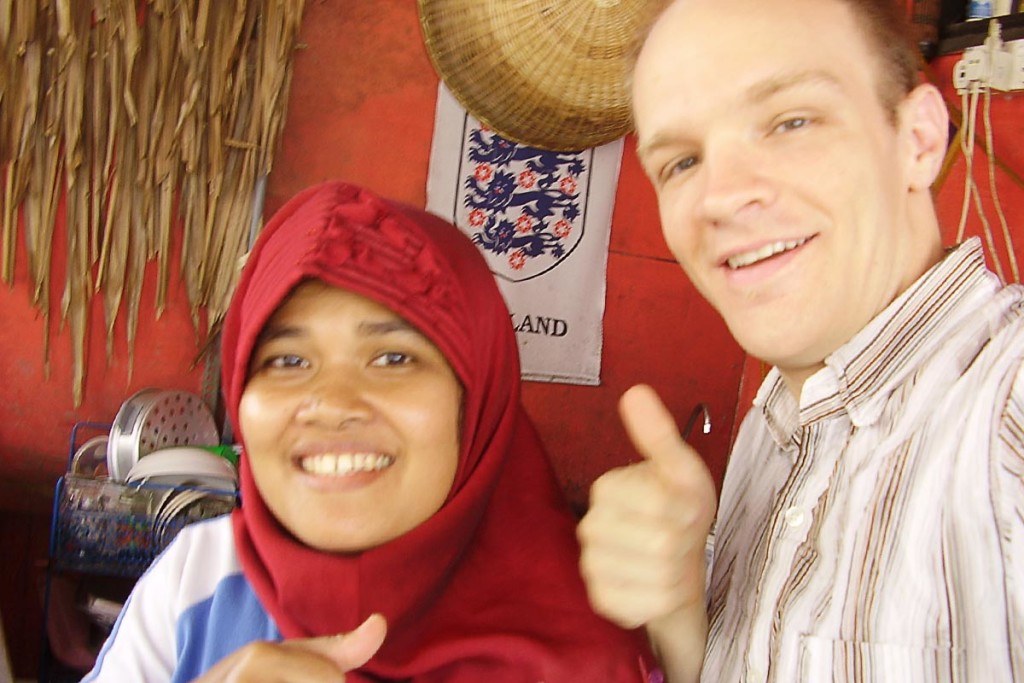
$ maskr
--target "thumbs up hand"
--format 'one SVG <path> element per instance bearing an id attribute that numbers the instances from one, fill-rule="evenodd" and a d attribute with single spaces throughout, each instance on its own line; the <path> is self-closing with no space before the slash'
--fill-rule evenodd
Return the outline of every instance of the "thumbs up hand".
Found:
<path id="1" fill-rule="evenodd" d="M 261 641 L 249 644 L 226 657 L 193 683 L 216 683 L 224 681 L 311 683 L 326 681 L 344 682 L 344 673 L 360 667 L 376 654 L 385 639 L 387 625 L 383 617 L 375 613 L 350 633 L 332 636 L 290 640 L 277 643 Z"/>
<path id="2" fill-rule="evenodd" d="M 590 508 L 577 529 L 582 548 L 581 569 L 591 602 L 596 611 L 626 629 L 647 625 L 656 641 L 659 626 L 677 622 L 682 614 L 698 619 L 697 630 L 706 629 L 705 598 L 705 546 L 717 505 L 714 480 L 700 456 L 683 440 L 672 416 L 650 386 L 638 385 L 625 392 L 619 403 L 621 417 L 632 443 L 643 458 L 641 462 L 606 472 L 592 486 Z"/>

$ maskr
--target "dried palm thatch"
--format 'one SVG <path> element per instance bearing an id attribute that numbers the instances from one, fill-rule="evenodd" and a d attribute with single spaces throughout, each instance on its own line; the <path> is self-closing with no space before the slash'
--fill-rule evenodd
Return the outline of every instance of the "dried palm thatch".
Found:
<path id="1" fill-rule="evenodd" d="M 108 362 L 112 356 L 116 320 L 123 314 L 132 368 L 142 282 L 150 262 L 157 267 L 156 316 L 166 304 L 172 246 L 181 244 L 181 272 L 198 338 L 206 334 L 223 317 L 253 217 L 255 187 L 270 171 L 284 121 L 292 64 L 305 0 L 41 0 L 21 3 L 0 0 L 0 207 L 0 280 L 13 283 L 19 225 L 23 235 L 33 303 L 40 311 L 49 331 L 52 246 L 60 205 L 64 206 L 67 258 L 60 308 L 61 321 L 71 332 L 74 373 L 73 401 L 80 406 L 85 384 L 91 296 L 103 296 Z M 44 341 L 44 364 L 49 367 L 49 336 Z"/>

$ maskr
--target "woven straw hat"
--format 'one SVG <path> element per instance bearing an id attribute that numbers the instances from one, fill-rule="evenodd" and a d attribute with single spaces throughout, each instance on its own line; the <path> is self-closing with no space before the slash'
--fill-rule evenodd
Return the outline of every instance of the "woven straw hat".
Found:
<path id="1" fill-rule="evenodd" d="M 625 81 L 626 71 L 637 36 L 663 2 L 652 0 L 417 0 L 427 50 L 438 73 L 457 100 L 471 114 L 503 136 L 520 143 L 547 150 L 570 151 L 597 146 L 627 134 L 632 124 Z"/>

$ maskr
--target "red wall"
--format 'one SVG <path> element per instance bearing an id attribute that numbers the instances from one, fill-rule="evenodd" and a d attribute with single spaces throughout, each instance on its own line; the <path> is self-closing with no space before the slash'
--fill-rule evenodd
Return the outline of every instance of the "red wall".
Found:
<path id="1" fill-rule="evenodd" d="M 609 266 L 602 387 L 531 383 L 526 388 L 527 405 L 556 458 L 558 471 L 575 505 L 583 505 L 590 482 L 602 471 L 633 457 L 614 413 L 617 396 L 634 381 L 648 381 L 657 386 L 683 422 L 696 402 L 709 403 L 715 424 L 711 435 L 693 438 L 720 471 L 729 439 L 743 357 L 716 315 L 695 294 L 661 243 L 653 197 L 628 143 L 614 217 Z M 282 145 L 267 188 L 266 216 L 301 188 L 327 178 L 345 178 L 410 203 L 423 206 L 438 79 L 423 48 L 415 3 L 409 0 L 333 2 L 307 2 Z M 0 494 L 15 498 L 26 487 L 46 492 L 66 465 L 68 433 L 76 420 L 110 421 L 124 398 L 145 385 L 200 390 L 201 370 L 188 370 L 197 351 L 197 336 L 190 324 L 183 289 L 175 282 L 164 317 L 156 321 L 152 313 L 153 282 L 145 286 L 134 373 L 128 377 L 123 325 L 119 329 L 117 352 L 110 366 L 105 359 L 101 300 L 95 300 L 84 405 L 76 409 L 71 406 L 70 339 L 51 321 L 53 343 L 50 378 L 44 375 L 41 351 L 43 324 L 28 302 L 24 258 L 20 258 L 15 288 L 0 290 L 0 308 L 6 321 L 0 343 L 0 371 L 11 382 L 0 423 Z M 59 300 L 61 282 L 54 282 L 53 300 Z"/>
<path id="2" fill-rule="evenodd" d="M 609 262 L 602 387 L 527 383 L 526 402 L 555 456 L 561 477 L 575 504 L 583 504 L 588 483 L 601 471 L 634 457 L 615 417 L 615 401 L 622 390 L 637 380 L 655 383 L 682 423 L 695 403 L 708 401 L 716 425 L 710 437 L 693 437 L 717 474 L 722 470 L 735 415 L 748 405 L 764 368 L 744 358 L 718 318 L 693 291 L 662 244 L 653 196 L 627 140 L 615 209 Z M 329 0 L 307 3 L 282 146 L 267 189 L 266 214 L 299 189 L 328 177 L 346 178 L 413 204 L 423 205 L 437 80 L 422 44 L 415 3 L 410 0 Z M 84 403 L 76 409 L 71 400 L 71 340 L 56 318 L 50 320 L 51 345 L 49 374 L 43 369 L 43 319 L 29 303 L 25 256 L 19 243 L 15 285 L 0 289 L 0 376 L 6 380 L 6 399 L 0 411 L 0 502 L 10 509 L 45 496 L 66 464 L 68 434 L 76 420 L 110 420 L 125 397 L 146 385 L 201 391 L 202 368 L 191 367 L 203 335 L 192 328 L 181 284 L 172 280 L 167 309 L 158 321 L 152 312 L 155 267 L 144 285 L 134 371 L 129 373 L 122 317 L 116 329 L 114 358 L 107 362 L 101 300 L 94 299 Z M 1020 95 L 994 95 L 992 109 L 997 155 L 1013 169 L 1024 169 Z M 961 158 L 941 186 L 938 201 L 948 243 L 953 240 L 962 198 L 963 163 Z M 1021 188 L 1001 171 L 996 179 L 1011 226 L 1020 224 Z M 57 229 L 51 300 L 60 300 L 63 234 Z M 954 107 L 960 104 L 947 84 L 955 55 L 932 65 Z M 988 196 L 983 154 L 978 153 L 975 174 Z M 1000 252 L 1006 252 L 991 202 L 987 206 Z M 973 208 L 967 234 L 983 233 Z"/>

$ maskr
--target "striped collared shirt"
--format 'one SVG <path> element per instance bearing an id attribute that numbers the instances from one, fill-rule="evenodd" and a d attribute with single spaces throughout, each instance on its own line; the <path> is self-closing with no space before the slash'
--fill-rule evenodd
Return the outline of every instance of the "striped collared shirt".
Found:
<path id="1" fill-rule="evenodd" d="M 768 375 L 742 425 L 723 484 L 709 594 L 711 626 L 703 678 L 707 682 L 762 681 L 823 683 L 830 681 L 995 683 L 1024 680 L 1024 363 L 1024 288 L 1002 286 L 986 268 L 979 240 L 971 239 L 930 270 L 805 382 L 798 405 L 775 369 Z"/>

